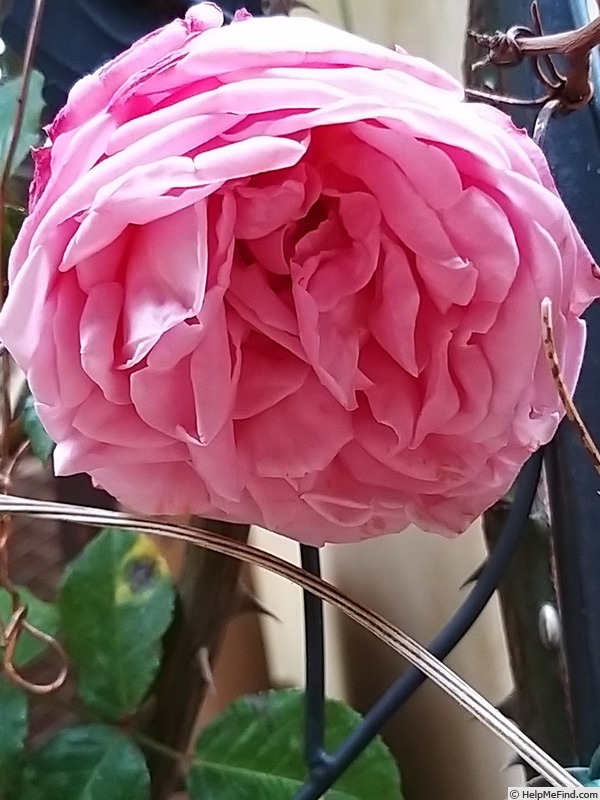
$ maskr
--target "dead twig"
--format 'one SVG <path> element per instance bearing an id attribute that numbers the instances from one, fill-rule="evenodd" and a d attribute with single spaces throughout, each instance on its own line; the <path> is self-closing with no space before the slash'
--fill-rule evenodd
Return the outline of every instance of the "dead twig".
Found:
<path id="1" fill-rule="evenodd" d="M 474 71 L 490 64 L 497 66 L 512 66 L 520 63 L 526 58 L 531 59 L 537 77 L 546 88 L 545 100 L 558 99 L 563 109 L 570 110 L 578 108 L 589 103 L 593 94 L 593 85 L 591 79 L 591 52 L 600 42 L 600 17 L 575 30 L 549 35 L 543 35 L 538 3 L 534 0 L 531 7 L 532 27 L 514 26 L 504 32 L 498 31 L 492 34 L 469 31 L 470 38 L 487 51 L 483 58 L 471 66 Z M 568 64 L 565 75 L 559 72 L 552 60 L 553 55 L 562 56 Z M 478 96 L 482 99 L 491 99 L 483 94 Z M 539 101 L 529 101 L 530 105 L 539 104 Z M 507 102 L 508 98 L 503 98 L 501 102 Z"/>
<path id="2" fill-rule="evenodd" d="M 545 352 L 556 387 L 568 419 L 575 426 L 584 447 L 591 456 L 595 468 L 600 474 L 600 452 L 595 444 L 593 439 L 578 411 L 568 388 L 565 383 L 554 339 L 552 313 L 552 301 L 548 298 L 544 298 L 541 305 L 542 331 L 542 338 Z"/>

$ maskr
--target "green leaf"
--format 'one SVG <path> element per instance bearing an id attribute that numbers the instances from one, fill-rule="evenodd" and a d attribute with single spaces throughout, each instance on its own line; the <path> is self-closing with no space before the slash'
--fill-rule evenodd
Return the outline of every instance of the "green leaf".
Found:
<path id="1" fill-rule="evenodd" d="M 590 787 L 600 787 L 600 777 L 593 772 L 594 768 L 594 760 L 596 756 L 596 752 L 592 757 L 592 760 L 589 769 L 586 767 L 577 767 L 567 768 L 567 771 L 580 782 L 583 786 Z"/>
<path id="2" fill-rule="evenodd" d="M 153 543 L 148 537 L 117 529 L 107 529 L 94 539 L 67 569 L 59 594 L 58 604 L 66 648 L 77 672 L 79 695 L 86 705 L 105 718 L 111 720 L 119 719 L 134 712 L 150 688 L 159 666 L 162 651 L 161 640 L 173 617 L 174 588 L 166 563 Z"/>
<path id="3" fill-rule="evenodd" d="M 0 676 L 0 798 L 4 798 L 8 790 L 13 788 L 18 775 L 21 754 L 27 732 L 28 718 L 27 697 L 23 690 L 11 683 L 4 677 Z"/>
<path id="4" fill-rule="evenodd" d="M 292 800 L 307 776 L 304 755 L 304 693 L 297 690 L 282 690 L 241 698 L 213 721 L 201 734 L 196 744 L 197 759 L 187 775 L 188 791 L 192 800 Z M 402 800 L 399 773 L 392 756 L 381 740 L 377 738 L 324 796 L 329 800 Z M 326 704 L 326 748 L 332 751 L 360 722 L 360 715 L 339 701 L 328 700 Z"/>
<path id="5" fill-rule="evenodd" d="M 58 630 L 58 611 L 55 605 L 41 600 L 24 587 L 17 587 L 22 603 L 27 607 L 27 619 L 34 627 L 54 637 Z M 23 632 L 20 637 L 15 652 L 15 666 L 22 667 L 41 656 L 46 649 L 47 645 L 27 632 Z M 10 595 L 4 589 L 0 589 L 0 617 L 6 625 L 12 614 L 12 604 Z"/>
<path id="6" fill-rule="evenodd" d="M 598 747 L 593 754 L 591 760 L 589 768 L 589 778 L 592 780 L 600 779 L 600 747 Z"/>
<path id="7" fill-rule="evenodd" d="M 42 91 L 44 80 L 43 76 L 40 72 L 33 70 L 30 77 L 27 100 L 23 122 L 12 165 L 12 172 L 14 172 L 28 153 L 30 148 L 39 141 L 39 128 L 40 116 L 43 105 Z M 0 85 L 0 174 L 4 168 L 14 127 L 15 116 L 22 83 L 22 79 L 18 77 L 9 79 Z"/>
<path id="8" fill-rule="evenodd" d="M 144 758 L 136 744 L 119 731 L 108 726 L 95 724 L 74 726 L 62 730 L 29 756 L 25 764 L 18 800 L 148 800 L 150 788 L 150 779 Z"/>
<path id="9" fill-rule="evenodd" d="M 47 461 L 53 452 L 55 445 L 48 435 L 37 414 L 34 401 L 27 385 L 22 394 L 17 407 L 17 415 L 20 419 L 24 434 L 30 442 L 31 448 L 35 456 L 43 462 Z"/>

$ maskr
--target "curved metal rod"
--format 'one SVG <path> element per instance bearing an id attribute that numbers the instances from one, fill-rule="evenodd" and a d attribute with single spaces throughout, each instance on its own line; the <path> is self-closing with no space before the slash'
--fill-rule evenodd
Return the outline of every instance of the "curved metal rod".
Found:
<path id="1" fill-rule="evenodd" d="M 268 552 L 239 541 L 216 534 L 204 529 L 134 516 L 129 514 L 70 504 L 35 500 L 0 494 L 0 510 L 13 515 L 33 518 L 58 519 L 89 525 L 97 528 L 114 527 L 148 533 L 193 543 L 198 546 L 262 567 L 310 591 L 340 610 L 408 660 L 502 740 L 556 787 L 576 788 L 581 785 L 571 774 L 500 712 L 493 705 L 422 645 L 377 612 L 351 599 L 331 584 Z"/>
<path id="2" fill-rule="evenodd" d="M 305 680 L 306 708 L 305 731 L 305 757 L 310 771 L 317 769 L 322 763 L 325 756 L 324 749 L 325 719 L 325 663 L 323 613 L 323 603 L 321 599 L 307 590 L 303 590 L 305 630 Z M 320 557 L 319 548 L 302 544 L 300 547 L 302 568 L 316 576 L 321 577 Z"/>
<path id="3" fill-rule="evenodd" d="M 486 605 L 496 589 L 515 551 L 529 515 L 540 477 L 543 455 L 542 449 L 532 455 L 520 473 L 513 503 L 497 545 L 489 557 L 474 587 L 448 623 L 429 645 L 429 651 L 443 661 L 469 630 Z M 418 669 L 411 667 L 383 694 L 334 754 L 326 756 L 318 769 L 314 772 L 295 796 L 294 800 L 318 800 L 332 785 L 378 734 L 383 726 L 426 679 Z"/>

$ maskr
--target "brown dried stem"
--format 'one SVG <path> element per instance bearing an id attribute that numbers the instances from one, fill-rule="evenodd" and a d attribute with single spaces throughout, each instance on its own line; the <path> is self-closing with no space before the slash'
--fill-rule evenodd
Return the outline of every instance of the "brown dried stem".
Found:
<path id="1" fill-rule="evenodd" d="M 567 418 L 575 426 L 584 447 L 591 456 L 595 469 L 600 473 L 600 453 L 580 414 L 566 385 L 557 352 L 553 330 L 552 311 L 552 301 L 548 298 L 544 298 L 541 305 L 542 328 L 543 334 L 542 336 L 545 352 L 558 393 L 565 409 Z"/>
<path id="2" fill-rule="evenodd" d="M 8 289 L 6 270 L 7 255 L 4 246 L 4 233 L 6 225 L 6 209 L 8 201 L 8 190 L 13 164 L 24 119 L 33 64 L 33 58 L 39 35 L 45 0 L 35 0 L 32 21 L 29 29 L 23 62 L 22 81 L 13 128 L 0 181 L 0 272 L 1 278 L 0 309 L 4 303 Z M 10 360 L 7 351 L 3 348 L 1 354 L 2 404 L 1 415 L 2 429 L 0 435 L 0 460 L 4 468 L 9 455 L 9 443 L 7 433 L 11 419 L 10 388 Z"/>
<path id="3" fill-rule="evenodd" d="M 547 100 L 557 96 L 564 108 L 573 109 L 588 103 L 592 97 L 593 87 L 591 80 L 591 52 L 600 42 L 600 17 L 577 29 L 550 35 L 536 35 L 528 28 L 516 25 L 505 32 L 497 32 L 493 34 L 483 34 L 470 31 L 468 35 L 487 51 L 485 57 L 471 67 L 475 70 L 486 65 L 509 66 L 519 64 L 525 57 L 535 60 L 538 76 L 548 89 Z M 559 55 L 565 58 L 568 66 L 566 75 L 560 75 L 550 60 L 551 55 Z M 532 14 L 535 27 L 539 28 L 539 10 L 535 1 L 532 5 Z"/>
<path id="4" fill-rule="evenodd" d="M 49 694 L 61 687 L 67 677 L 67 657 L 61 645 L 51 636 L 31 625 L 26 619 L 27 609 L 22 603 L 17 590 L 9 574 L 7 549 L 12 529 L 10 517 L 3 514 L 0 518 L 0 586 L 7 591 L 11 598 L 12 612 L 11 617 L 5 625 L 0 621 L 0 647 L 3 651 L 2 664 L 4 674 L 12 681 L 33 694 Z M 31 25 L 29 29 L 23 62 L 22 80 L 13 127 L 0 180 L 0 309 L 4 303 L 8 289 L 6 270 L 7 258 L 4 235 L 6 224 L 6 209 L 9 202 L 8 194 L 13 165 L 24 120 L 31 75 L 33 68 L 33 59 L 41 24 L 44 0 L 35 0 Z M 12 415 L 10 396 L 10 384 L 11 380 L 10 357 L 5 348 L 0 348 L 0 378 L 2 385 L 0 392 L 0 493 L 6 494 L 9 489 L 12 471 L 27 446 L 25 442 L 13 452 L 11 430 Z M 25 631 L 49 646 L 59 656 L 60 666 L 56 679 L 47 684 L 33 683 L 24 678 L 18 671 L 14 663 L 14 655 L 20 636 Z"/>
<path id="5" fill-rule="evenodd" d="M 165 641 L 165 653 L 154 691 L 155 704 L 152 719 L 147 728 L 147 733 L 171 750 L 187 752 L 199 711 L 212 684 L 211 668 L 239 599 L 239 581 L 241 561 L 217 553 L 200 550 L 188 544 L 184 555 L 183 570 L 178 581 L 178 600 L 174 621 Z M 153 800 L 164 800 L 171 796 L 181 775 L 180 764 L 158 752 L 149 757 Z M 203 520 L 204 526 L 234 541 L 247 542 L 250 526 L 208 520 Z"/>

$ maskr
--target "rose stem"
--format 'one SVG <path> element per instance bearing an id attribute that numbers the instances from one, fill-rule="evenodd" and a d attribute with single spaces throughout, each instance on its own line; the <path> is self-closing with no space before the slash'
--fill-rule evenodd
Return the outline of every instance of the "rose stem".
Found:
<path id="1" fill-rule="evenodd" d="M 209 663 L 213 663 L 231 618 L 239 608 L 239 584 L 241 561 L 186 544 L 182 569 L 178 584 L 179 595 L 174 621 L 165 641 L 164 657 L 155 686 L 153 716 L 147 727 L 148 734 L 167 748 L 181 752 L 188 750 L 200 708 L 213 683 L 206 667 L 207 659 L 202 660 L 202 654 L 207 654 Z M 155 752 L 147 755 L 152 778 L 152 800 L 167 800 L 176 789 L 181 775 L 180 764 Z M 202 519 L 202 527 L 229 537 L 233 540 L 247 542 L 250 526 Z"/>
<path id="2" fill-rule="evenodd" d="M 7 256 L 5 249 L 4 235 L 6 224 L 6 207 L 8 200 L 8 187 L 19 138 L 23 124 L 33 64 L 33 58 L 40 30 L 44 4 L 44 0 L 35 0 L 32 20 L 29 28 L 23 63 L 22 81 L 13 128 L 0 180 L 0 279 L 0 309 L 4 303 L 8 289 L 8 284 L 6 268 Z M 1 412 L 2 428 L 0 440 L 0 460 L 4 469 L 9 459 L 9 439 L 8 432 L 11 419 L 10 386 L 10 360 L 8 352 L 3 348 L 0 355 L 2 388 L 1 397 Z M 7 487 L 2 487 L 5 492 Z"/>
<path id="3" fill-rule="evenodd" d="M 23 124 L 35 49 L 40 29 L 44 0 L 36 0 L 27 40 L 23 63 L 22 80 L 13 127 L 0 180 L 0 310 L 4 304 L 8 289 L 7 264 L 7 254 L 5 250 L 6 208 L 8 201 L 8 188 L 19 138 Z M 9 352 L 1 345 L 0 354 L 0 378 L 2 385 L 0 392 L 0 492 L 6 494 L 9 488 L 10 476 L 14 462 L 11 457 L 11 445 L 10 424 L 12 416 L 10 394 L 11 370 Z M 9 517 L 5 515 L 0 518 L 0 585 L 11 595 L 13 619 L 24 618 L 24 610 L 15 587 L 10 578 L 8 571 L 8 543 L 12 530 Z M 0 627 L 3 639 L 6 632 Z"/>

